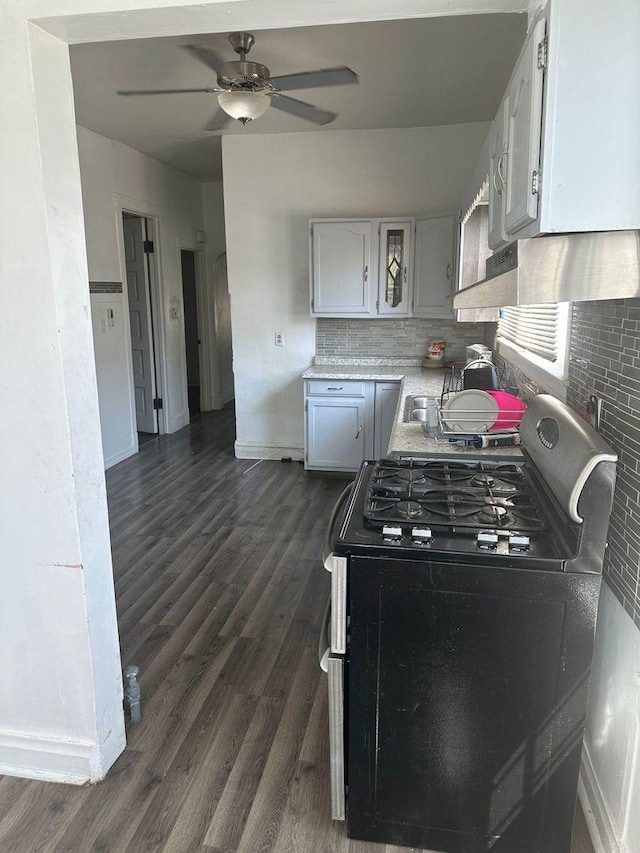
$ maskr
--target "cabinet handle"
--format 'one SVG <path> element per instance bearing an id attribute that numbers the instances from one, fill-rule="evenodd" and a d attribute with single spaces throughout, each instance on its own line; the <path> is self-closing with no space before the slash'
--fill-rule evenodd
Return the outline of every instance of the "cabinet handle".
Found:
<path id="1" fill-rule="evenodd" d="M 505 187 L 506 181 L 505 177 L 502 172 L 503 160 L 508 150 L 504 149 L 498 161 L 497 166 L 497 172 L 501 182 L 503 188 Z"/>
<path id="2" fill-rule="evenodd" d="M 328 386 L 327 389 L 329 391 L 338 391 L 343 390 L 343 386 Z"/>
<path id="3" fill-rule="evenodd" d="M 362 431 L 362 424 L 359 424 L 357 433 L 355 437 L 355 439 L 356 441 L 359 437 Z"/>
<path id="4" fill-rule="evenodd" d="M 404 270 L 404 283 L 408 282 L 407 281 L 407 268 L 405 265 Z"/>
<path id="5" fill-rule="evenodd" d="M 502 189 L 498 188 L 496 180 L 498 172 L 497 167 L 494 171 L 492 181 L 494 190 L 497 196 L 500 198 L 502 194 Z"/>
<path id="6" fill-rule="evenodd" d="M 452 265 L 450 262 L 447 266 L 445 275 L 449 281 L 452 277 Z"/>
<path id="7" fill-rule="evenodd" d="M 364 267 L 363 276 L 364 283 L 366 283 L 368 280 L 368 265 Z"/>

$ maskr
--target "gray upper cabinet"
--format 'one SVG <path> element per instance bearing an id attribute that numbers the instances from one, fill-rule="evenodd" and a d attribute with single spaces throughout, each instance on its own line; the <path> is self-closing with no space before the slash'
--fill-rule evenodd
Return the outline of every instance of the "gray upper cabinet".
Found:
<path id="1" fill-rule="evenodd" d="M 637 34 L 640 30 L 640 3 L 636 0 L 610 0 L 606 5 L 596 0 L 550 0 L 535 20 L 518 59 L 462 205 L 465 212 L 488 178 L 489 202 L 489 246 L 494 249 L 516 239 L 546 234 L 635 229 L 640 228 L 640 195 L 638 185 L 637 112 L 640 53 L 637 49 Z"/>
<path id="2" fill-rule="evenodd" d="M 507 241 L 504 219 L 506 172 L 506 160 L 508 156 L 507 144 L 508 138 L 508 112 L 509 100 L 507 96 L 503 101 L 496 117 L 491 126 L 488 145 L 489 161 L 488 211 L 488 245 L 493 250 Z"/>
<path id="3" fill-rule="evenodd" d="M 452 300 L 456 271 L 457 242 L 458 232 L 458 214 L 447 214 L 416 219 L 414 269 L 414 290 L 413 315 L 418 317 L 451 319 L 453 315 Z"/>
<path id="4" fill-rule="evenodd" d="M 316 221 L 311 224 L 310 236 L 311 280 L 311 315 L 336 317 L 345 316 L 367 316 L 371 314 L 375 284 L 375 256 L 372 251 L 373 220 Z"/>
<path id="5" fill-rule="evenodd" d="M 310 220 L 310 261 L 311 315 L 330 317 L 404 317 L 453 318 L 451 306 L 455 273 L 458 215 L 448 213 L 416 218 L 412 217 L 363 220 Z"/>
<path id="6" fill-rule="evenodd" d="M 507 118 L 506 127 L 506 156 L 498 166 L 506 165 L 504 193 L 504 227 L 509 236 L 538 218 L 538 205 L 540 182 L 540 155 L 544 70 L 545 31 L 546 23 L 544 19 L 538 22 L 526 43 L 511 78 L 504 110 Z"/>
<path id="7" fill-rule="evenodd" d="M 378 228 L 379 255 L 378 262 L 378 293 L 376 307 L 378 316 L 409 316 L 411 311 L 412 291 L 412 265 L 413 260 L 412 245 L 413 219 L 403 221 L 392 220 L 380 222 Z"/>

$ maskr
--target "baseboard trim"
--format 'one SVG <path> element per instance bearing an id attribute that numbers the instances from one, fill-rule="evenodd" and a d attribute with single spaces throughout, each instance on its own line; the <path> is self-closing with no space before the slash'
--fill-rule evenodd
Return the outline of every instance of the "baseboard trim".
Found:
<path id="1" fill-rule="evenodd" d="M 249 442 L 241 442 L 235 441 L 235 457 L 241 459 L 270 459 L 277 461 L 283 457 L 289 457 L 293 460 L 300 461 L 304 460 L 304 453 L 303 448 L 286 446 L 256 444 Z"/>
<path id="2" fill-rule="evenodd" d="M 138 452 L 139 448 L 136 441 L 136 444 L 131 446 L 126 449 L 110 456 L 104 459 L 105 470 L 110 468 L 122 461 L 134 455 Z"/>
<path id="3" fill-rule="evenodd" d="M 53 782 L 81 785 L 101 779 L 106 771 L 100 772 L 101 764 L 98 744 L 81 741 L 72 741 L 0 732 L 0 774 Z"/>
<path id="4" fill-rule="evenodd" d="M 595 853 L 627 853 L 627 848 L 621 840 L 617 838 L 614 824 L 603 793 L 598 782 L 586 742 L 583 747 L 578 793 Z"/>
<path id="5" fill-rule="evenodd" d="M 182 413 L 168 418 L 167 421 L 167 432 L 170 434 L 177 431 L 190 423 L 190 418 L 188 410 L 184 410 Z"/>

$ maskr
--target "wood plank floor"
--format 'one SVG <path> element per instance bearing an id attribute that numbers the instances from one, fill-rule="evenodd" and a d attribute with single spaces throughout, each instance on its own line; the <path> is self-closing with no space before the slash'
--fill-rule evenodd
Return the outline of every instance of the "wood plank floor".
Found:
<path id="1" fill-rule="evenodd" d="M 401 853 L 407 849 L 347 840 L 344 825 L 330 820 L 329 801 L 326 683 L 317 663 L 317 640 L 330 580 L 318 560 L 329 512 L 344 483 L 337 479 L 307 476 L 299 463 L 264 462 L 242 476 L 251 463 L 233 457 L 233 411 L 202 415 L 181 432 L 149 442 L 138 455 L 109 471 L 107 477 L 122 661 L 140 665 L 143 691 L 143 722 L 128 729 L 128 747 L 101 784 L 80 788 L 0 776 L 0 853 L 157 853 Z M 594 853 L 580 814 L 572 853 Z"/>

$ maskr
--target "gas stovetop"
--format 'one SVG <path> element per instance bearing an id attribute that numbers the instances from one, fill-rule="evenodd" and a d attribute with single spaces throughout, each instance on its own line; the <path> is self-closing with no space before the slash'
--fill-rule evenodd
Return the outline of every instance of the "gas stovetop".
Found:
<path id="1" fill-rule="evenodd" d="M 374 463 L 365 463 L 359 474 L 350 508 L 343 526 L 341 540 L 361 547 L 376 546 L 455 553 L 492 554 L 511 557 L 556 559 L 569 558 L 575 548 L 575 527 L 562 518 L 524 461 L 464 461 L 409 459 L 387 459 Z M 567 528 L 574 532 L 567 537 Z"/>

